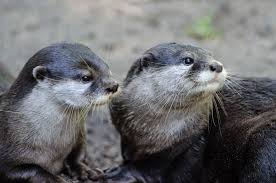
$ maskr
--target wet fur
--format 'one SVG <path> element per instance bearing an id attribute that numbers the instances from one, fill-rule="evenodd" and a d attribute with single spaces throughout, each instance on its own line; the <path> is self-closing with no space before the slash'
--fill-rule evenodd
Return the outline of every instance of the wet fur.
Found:
<path id="1" fill-rule="evenodd" d="M 67 182 L 57 175 L 63 171 L 68 173 L 73 170 L 78 179 L 88 178 L 83 176 L 87 175 L 93 172 L 84 164 L 86 158 L 85 119 L 88 112 L 92 106 L 93 102 L 97 103 L 97 96 L 108 95 L 104 89 L 114 82 L 109 78 L 110 72 L 106 64 L 87 47 L 79 44 L 60 43 L 45 48 L 36 53 L 27 63 L 10 89 L 1 96 L 0 109 L 0 182 L 48 182 L 46 183 Z M 75 77 L 84 69 L 92 69 L 96 76 L 91 84 L 77 84 L 82 82 Z M 36 67 L 40 70 L 40 75 L 36 75 Z M 66 82 L 68 85 L 61 85 Z"/>
<path id="2" fill-rule="evenodd" d="M 181 73 L 184 73 L 179 71 L 179 77 L 176 76 L 176 68 L 172 67 L 164 71 L 160 71 L 160 76 L 153 74 L 151 70 L 143 77 L 136 78 L 134 82 L 129 83 L 127 87 L 122 92 L 118 97 L 118 100 L 114 99 L 111 106 L 121 106 L 121 108 L 112 109 L 112 114 L 122 111 L 123 112 L 120 117 L 114 116 L 113 122 L 120 132 L 128 139 L 129 143 L 133 145 L 143 152 L 136 152 L 140 154 L 159 152 L 163 148 L 169 147 L 174 143 L 186 138 L 188 134 L 182 133 L 188 131 L 200 131 L 208 125 L 206 118 L 208 114 L 209 97 L 202 96 L 202 101 L 197 103 L 199 105 L 191 106 L 184 104 L 192 101 L 183 101 L 183 105 L 177 101 L 184 97 L 182 93 L 178 95 L 180 96 L 168 98 L 165 90 L 160 93 L 154 92 L 153 85 L 151 79 L 156 81 L 156 83 L 161 82 L 169 82 L 173 80 L 178 80 L 183 79 Z M 176 90 L 183 90 L 184 87 L 175 83 L 175 85 L 171 82 L 172 87 L 171 88 L 172 92 Z M 201 121 L 201 124 L 196 124 L 195 121 Z M 184 112 L 183 108 L 187 107 L 190 107 Z M 164 77 L 171 74 L 172 78 Z M 161 107 L 159 106 L 165 103 L 167 104 Z M 180 109 L 175 109 L 176 105 Z M 197 109 L 202 107 L 202 111 Z M 163 103 L 159 101 L 163 99 Z M 165 78 L 162 80 L 159 78 Z M 191 83 L 191 88 L 193 87 Z"/>
<path id="3" fill-rule="evenodd" d="M 208 179 L 211 183 L 216 181 L 225 183 L 236 182 L 253 182 L 268 183 L 276 181 L 276 135 L 275 137 L 276 119 L 275 113 L 276 105 L 276 80 L 265 78 L 240 78 L 238 81 L 241 87 L 237 90 L 239 94 L 230 90 L 223 90 L 222 95 L 224 106 L 227 112 L 227 116 L 220 110 L 221 126 L 211 124 L 210 133 L 208 133 L 208 141 L 205 156 L 205 166 L 208 171 Z"/>
<path id="4" fill-rule="evenodd" d="M 158 70 L 163 70 L 169 65 L 178 65 L 177 61 L 171 54 L 186 54 L 175 51 L 186 46 L 173 43 L 159 45 L 147 51 L 146 62 L 143 56 L 134 63 L 129 72 L 125 81 L 125 87 L 121 95 L 113 100 L 111 108 L 111 113 L 114 125 L 121 134 L 123 162 L 118 168 L 109 170 L 103 177 L 110 181 L 119 180 L 123 182 L 154 182 L 171 183 L 204 182 L 273 182 L 276 174 L 275 167 L 275 120 L 263 113 L 276 107 L 276 80 L 261 78 L 232 78 L 231 85 L 228 81 L 219 94 L 220 99 L 209 99 L 204 103 L 199 95 L 196 100 L 184 102 L 184 106 L 190 103 L 189 108 L 183 108 L 183 104 L 177 103 L 174 110 L 178 111 L 179 105 L 182 112 L 171 112 L 168 118 L 168 123 L 160 123 L 156 114 L 160 109 L 159 103 L 150 97 L 157 96 L 164 90 L 154 90 L 158 93 L 152 91 L 150 87 L 157 87 L 151 84 L 151 79 L 157 76 L 163 85 L 171 88 L 175 87 L 172 81 L 168 82 L 164 76 L 160 74 Z M 191 50 L 200 61 L 212 56 L 200 48 L 187 46 L 185 50 Z M 192 66 L 200 70 L 206 66 L 204 62 Z M 159 118 L 167 114 L 168 108 L 160 111 Z M 244 153 L 234 156 L 237 150 L 236 148 L 241 148 Z M 168 98 L 168 93 L 156 99 L 157 101 Z M 264 131 L 269 131 L 265 136 L 258 135 Z M 148 58 L 152 53 L 155 57 L 154 61 Z M 182 122 L 187 125 L 169 125 L 174 123 L 178 124 Z M 211 104 L 210 113 L 206 112 Z M 175 79 L 177 75 L 169 76 Z M 140 83 L 139 77 L 143 78 Z M 260 146 L 264 141 L 265 145 Z"/>

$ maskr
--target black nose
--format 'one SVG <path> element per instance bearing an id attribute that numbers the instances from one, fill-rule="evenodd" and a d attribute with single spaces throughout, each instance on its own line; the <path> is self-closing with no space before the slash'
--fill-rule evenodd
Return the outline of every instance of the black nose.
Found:
<path id="1" fill-rule="evenodd" d="M 109 84 L 111 85 L 107 87 L 106 90 L 108 93 L 114 93 L 118 91 L 119 85 L 118 83 L 114 82 L 113 84 Z"/>
<path id="2" fill-rule="evenodd" d="M 223 68 L 223 66 L 217 63 L 211 63 L 213 64 L 209 64 L 211 65 L 209 66 L 211 71 L 213 72 L 217 72 L 218 73 L 222 72 Z"/>

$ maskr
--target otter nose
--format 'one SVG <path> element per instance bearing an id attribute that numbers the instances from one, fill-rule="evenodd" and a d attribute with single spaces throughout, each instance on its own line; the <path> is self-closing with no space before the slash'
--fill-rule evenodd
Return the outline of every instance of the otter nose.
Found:
<path id="1" fill-rule="evenodd" d="M 117 82 L 113 81 L 109 83 L 108 82 L 106 89 L 105 88 L 106 92 L 111 93 L 116 93 L 118 91 L 119 85 Z"/>
<path id="2" fill-rule="evenodd" d="M 220 64 L 216 63 L 211 63 L 210 66 L 209 65 L 211 71 L 213 72 L 217 72 L 218 73 L 222 72 L 223 68 L 224 67 Z"/>

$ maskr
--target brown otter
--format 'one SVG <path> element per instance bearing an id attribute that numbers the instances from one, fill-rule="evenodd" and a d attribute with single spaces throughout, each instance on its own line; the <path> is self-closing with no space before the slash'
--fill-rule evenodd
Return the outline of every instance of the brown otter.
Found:
<path id="1" fill-rule="evenodd" d="M 93 173 L 88 166 L 84 163 L 86 143 L 85 119 L 89 110 L 93 106 L 104 104 L 115 94 L 119 86 L 111 77 L 109 68 L 103 61 L 87 47 L 81 44 L 59 43 L 42 49 L 30 58 L 17 78 L 8 91 L 1 96 L 0 109 L 0 182 L 30 182 L 34 183 L 41 182 L 46 183 L 67 182 L 57 174 L 66 168 L 71 176 L 76 176 L 83 180 L 88 178 Z"/>
<path id="2" fill-rule="evenodd" d="M 227 151 L 220 151 L 227 143 L 222 140 L 230 123 L 238 128 L 241 126 L 241 122 L 255 117 L 260 114 L 273 108 L 276 104 L 276 81 L 264 78 L 234 78 L 225 80 L 226 76 L 222 65 L 215 61 L 209 52 L 197 47 L 172 43 L 159 45 L 150 49 L 134 63 L 126 77 L 122 93 L 112 101 L 111 112 L 113 123 L 121 135 L 123 165 L 109 170 L 94 179 L 100 179 L 110 182 L 163 182 L 167 183 L 208 182 L 227 182 L 223 177 L 228 172 L 224 171 L 234 169 L 226 166 L 229 164 L 220 164 L 222 160 L 230 161 L 228 156 L 219 156 Z M 245 171 L 241 165 L 235 172 L 230 171 L 228 178 L 233 178 L 234 182 L 238 182 L 248 177 L 249 182 L 255 182 L 266 176 L 268 181 L 274 179 L 270 175 L 275 175 L 276 160 L 271 156 L 262 157 L 260 153 L 256 153 L 256 157 L 245 157 L 249 167 L 254 165 L 257 158 L 264 161 L 271 161 L 263 171 L 263 174 L 250 174 L 249 170 Z M 246 151 L 254 151 L 255 146 L 246 145 Z M 235 133 L 231 133 L 228 139 L 239 138 Z M 219 173 L 215 172 L 220 165 L 225 167 Z M 275 147 L 270 141 L 263 150 L 268 146 Z M 261 170 L 263 166 L 255 167 Z M 268 154 L 276 154 L 274 152 L 268 152 Z"/>

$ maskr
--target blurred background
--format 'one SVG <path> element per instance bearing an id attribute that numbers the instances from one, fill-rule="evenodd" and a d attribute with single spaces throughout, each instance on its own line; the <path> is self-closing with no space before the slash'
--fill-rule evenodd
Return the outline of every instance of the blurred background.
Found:
<path id="1" fill-rule="evenodd" d="M 212 51 L 217 59 L 221 61 L 231 71 L 242 75 L 267 76 L 276 77 L 275 71 L 276 59 L 276 0 L 270 0 L 192 0 L 73 0 L 0 0 L 0 62 L 4 63 L 9 71 L 16 76 L 24 64 L 36 51 L 50 44 L 64 40 L 78 42 L 85 44 L 107 61 L 118 79 L 124 77 L 132 62 L 147 49 L 159 43 L 175 41 L 180 43 L 197 45 Z"/>
<path id="2" fill-rule="evenodd" d="M 186 44 L 194 44 L 212 51 L 216 59 L 222 62 L 230 72 L 246 76 L 266 76 L 276 78 L 276 0 L 270 0 L 176 0 L 54 0 L 0 0 L 0 61 L 11 74 L 15 77 L 28 59 L 38 50 L 50 44 L 62 41 L 71 41 L 83 43 L 88 46 L 96 53 L 106 60 L 117 79 L 121 80 L 125 75 L 133 61 L 149 48 L 163 42 L 176 42 Z M 89 129 L 90 143 L 89 149 L 94 166 L 105 167 L 119 161 L 119 138 L 110 124 L 98 123 Z"/>

